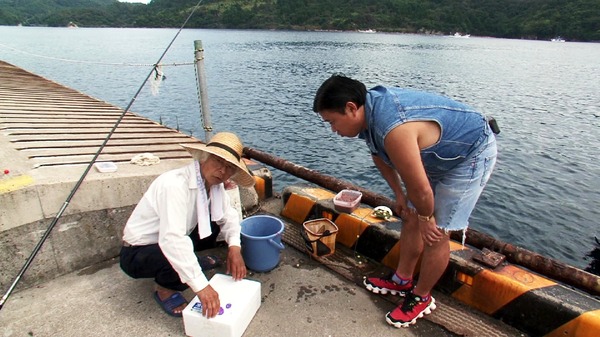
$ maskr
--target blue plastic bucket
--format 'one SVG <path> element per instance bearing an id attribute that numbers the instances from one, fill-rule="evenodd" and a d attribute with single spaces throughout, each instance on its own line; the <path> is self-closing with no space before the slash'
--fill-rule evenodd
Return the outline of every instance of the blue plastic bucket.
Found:
<path id="1" fill-rule="evenodd" d="M 285 248 L 281 241 L 284 225 L 281 220 L 275 217 L 267 215 L 255 215 L 244 219 L 241 223 L 241 231 L 242 253 L 247 268 L 257 272 L 264 272 L 269 271 L 276 267 L 280 259 L 280 252 Z"/>

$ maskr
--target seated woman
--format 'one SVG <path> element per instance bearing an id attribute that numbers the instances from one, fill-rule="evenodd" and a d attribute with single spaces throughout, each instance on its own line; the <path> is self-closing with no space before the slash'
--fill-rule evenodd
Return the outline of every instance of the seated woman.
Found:
<path id="1" fill-rule="evenodd" d="M 247 272 L 241 252 L 241 231 L 239 214 L 231 204 L 223 184 L 229 179 L 244 187 L 254 186 L 254 181 L 241 157 L 243 145 L 235 134 L 223 132 L 217 134 L 206 144 L 182 145 L 195 159 L 187 166 L 163 173 L 154 180 L 132 213 L 124 229 L 123 244 L 120 254 L 120 265 L 123 271 L 132 278 L 154 278 L 156 288 L 153 297 L 168 315 L 181 317 L 187 302 L 180 292 L 190 287 L 202 304 L 203 316 L 216 317 L 220 307 L 219 294 L 212 288 L 203 272 L 202 263 L 207 268 L 213 267 L 217 261 L 208 257 L 199 260 L 194 252 L 215 247 L 217 234 L 221 233 L 228 245 L 227 272 L 236 280 L 244 279 Z"/>

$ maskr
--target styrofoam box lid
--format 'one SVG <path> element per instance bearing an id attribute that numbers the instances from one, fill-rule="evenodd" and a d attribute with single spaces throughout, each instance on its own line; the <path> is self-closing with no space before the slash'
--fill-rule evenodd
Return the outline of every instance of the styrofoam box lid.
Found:
<path id="1" fill-rule="evenodd" d="M 110 162 L 96 162 L 94 165 L 95 167 L 98 171 L 103 173 L 114 172 L 118 169 L 117 168 L 116 163 L 108 161 Z"/>
<path id="2" fill-rule="evenodd" d="M 209 283 L 219 295 L 222 312 L 213 318 L 207 318 L 202 315 L 202 307 L 197 295 L 186 307 L 182 313 L 186 335 L 193 337 L 201 336 L 204 337 L 241 337 L 260 306 L 261 302 L 261 282 L 245 279 L 236 282 L 231 276 L 222 274 L 216 274 L 211 279 Z"/>

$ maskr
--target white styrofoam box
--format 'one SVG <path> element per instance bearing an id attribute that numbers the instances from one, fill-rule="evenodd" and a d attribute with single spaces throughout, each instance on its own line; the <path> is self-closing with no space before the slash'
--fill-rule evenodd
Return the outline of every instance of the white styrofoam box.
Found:
<path id="1" fill-rule="evenodd" d="M 185 330 L 186 335 L 193 337 L 240 337 L 244 332 L 259 308 L 261 303 L 261 282 L 245 279 L 235 282 L 231 276 L 222 274 L 215 274 L 208 283 L 218 292 L 221 306 L 220 314 L 213 318 L 207 318 L 202 315 L 202 306 L 197 296 L 188 304 L 182 313 Z"/>

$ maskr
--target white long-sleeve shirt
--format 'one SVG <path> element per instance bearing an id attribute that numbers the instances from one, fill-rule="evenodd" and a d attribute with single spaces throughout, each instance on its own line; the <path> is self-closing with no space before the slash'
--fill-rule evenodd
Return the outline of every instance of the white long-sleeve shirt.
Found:
<path id="1" fill-rule="evenodd" d="M 123 240 L 133 246 L 154 244 L 158 243 L 163 253 L 179 276 L 182 282 L 187 284 L 195 293 L 208 286 L 208 281 L 201 268 L 194 252 L 192 240 L 188 236 L 197 225 L 197 204 L 198 188 L 194 162 L 187 166 L 166 172 L 162 174 L 154 180 L 132 213 L 124 229 Z M 217 223 L 221 228 L 221 233 L 229 246 L 241 246 L 240 235 L 241 230 L 239 214 L 231 204 L 225 189 L 221 188 L 222 198 L 211 198 L 207 200 L 222 200 L 223 216 Z"/>

